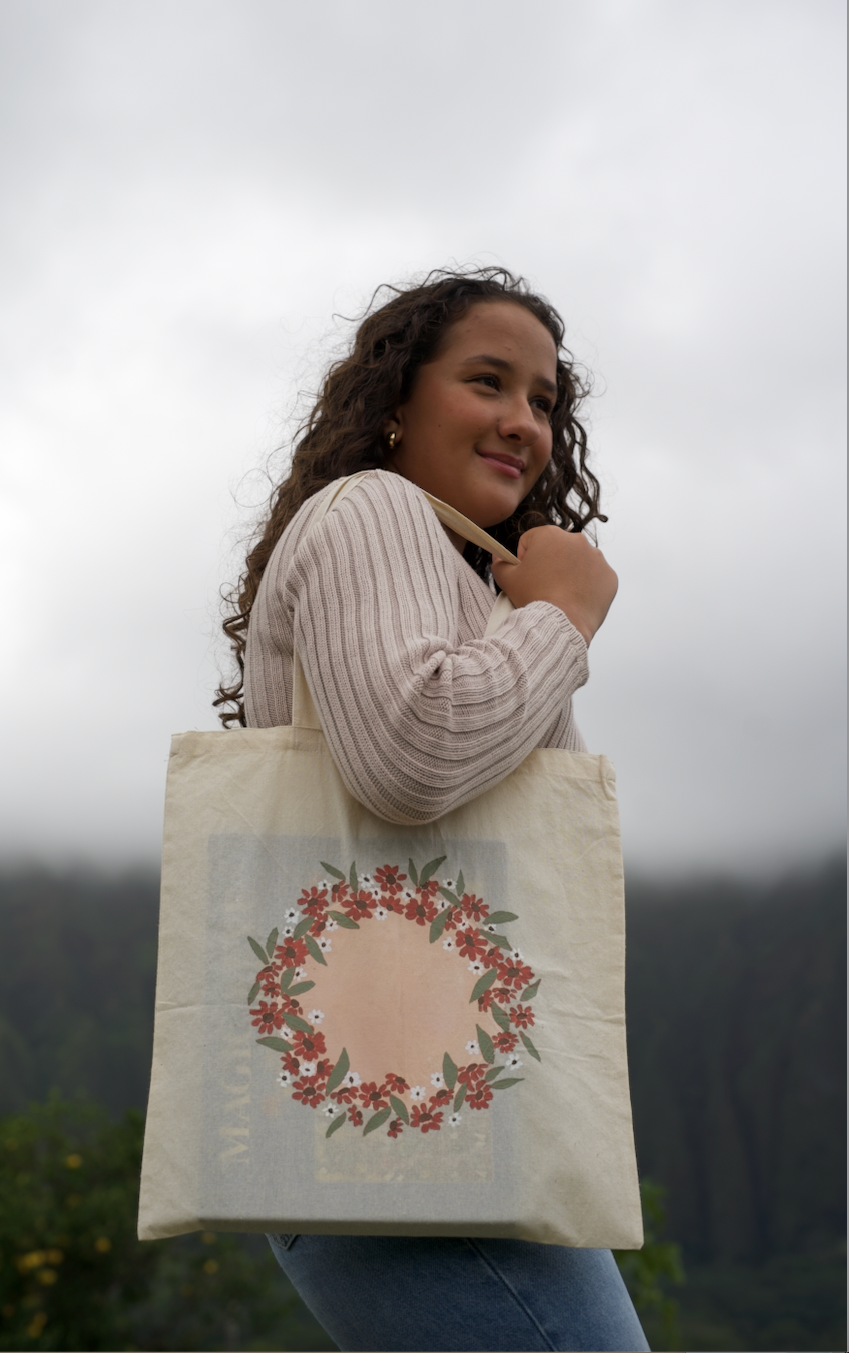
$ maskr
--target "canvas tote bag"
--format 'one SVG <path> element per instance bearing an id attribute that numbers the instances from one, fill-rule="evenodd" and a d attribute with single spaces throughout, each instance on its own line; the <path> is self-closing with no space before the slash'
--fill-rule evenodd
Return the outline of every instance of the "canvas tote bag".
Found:
<path id="1" fill-rule="evenodd" d="M 296 656 L 293 727 L 181 733 L 173 738 L 167 780 L 153 1065 L 142 1169 L 139 1236 L 147 1240 L 199 1230 L 512 1237 L 571 1246 L 639 1248 L 642 1229 L 627 1072 L 624 1009 L 624 897 L 614 769 L 604 756 L 539 748 L 494 788 L 434 822 L 415 827 L 388 824 L 348 794 L 332 759 Z M 512 560 L 496 542 L 445 504 L 430 500 L 439 518 L 463 535 Z M 331 510 L 362 476 L 339 483 L 315 515 Z M 502 594 L 486 632 L 501 625 L 512 607 Z"/>

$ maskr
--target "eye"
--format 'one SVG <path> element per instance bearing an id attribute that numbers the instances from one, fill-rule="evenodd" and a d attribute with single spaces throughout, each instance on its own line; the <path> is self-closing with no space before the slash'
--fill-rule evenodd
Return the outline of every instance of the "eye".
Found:
<path id="1" fill-rule="evenodd" d="M 498 377 L 490 373 L 483 373 L 472 378 L 471 384 L 480 382 L 489 383 L 489 388 L 497 389 L 500 388 L 500 382 Z"/>
<path id="2" fill-rule="evenodd" d="M 547 418 L 551 417 L 553 410 L 553 406 L 552 402 L 548 397 L 540 396 L 535 398 L 530 402 L 543 412 Z"/>

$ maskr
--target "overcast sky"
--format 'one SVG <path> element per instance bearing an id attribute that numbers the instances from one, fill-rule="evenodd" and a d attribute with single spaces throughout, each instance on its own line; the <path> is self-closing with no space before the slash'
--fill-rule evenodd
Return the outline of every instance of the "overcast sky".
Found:
<path id="1" fill-rule="evenodd" d="M 840 0 L 594 0 L 297 4 L 292 0 L 5 0 L 0 12 L 3 191 L 0 328 L 4 381 L 1 416 L 5 802 L 0 827 L 0 859 L 156 861 L 169 734 L 216 724 L 209 702 L 224 651 L 217 638 L 217 589 L 239 571 L 237 544 L 265 490 L 256 471 L 285 439 L 297 390 L 310 388 L 348 330 L 331 316 L 360 312 L 375 286 L 454 261 L 502 262 L 540 287 L 565 315 L 572 349 L 596 374 L 591 439 L 611 521 L 599 539 L 621 580 L 619 597 L 591 651 L 591 680 L 576 705 L 589 746 L 618 765 L 626 861 L 642 871 L 777 869 L 834 848 L 843 833 L 844 696 L 843 145 L 844 6 Z"/>

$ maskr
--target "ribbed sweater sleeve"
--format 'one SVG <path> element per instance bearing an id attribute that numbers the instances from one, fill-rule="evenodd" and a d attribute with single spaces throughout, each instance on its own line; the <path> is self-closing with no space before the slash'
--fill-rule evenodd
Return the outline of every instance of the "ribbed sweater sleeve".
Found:
<path id="1" fill-rule="evenodd" d="M 287 616 L 329 747 L 347 789 L 378 816 L 395 823 L 429 822 L 486 790 L 509 774 L 556 726 L 561 746 L 565 703 L 587 677 L 586 644 L 563 613 L 548 603 L 537 602 L 515 611 L 493 637 L 463 639 L 464 630 L 482 634 L 493 597 L 455 549 L 422 494 L 402 477 L 384 472 L 365 479 L 312 530 L 297 529 L 294 549 L 280 551 L 286 577 L 263 579 L 278 595 L 278 633 L 284 645 Z M 266 597 L 257 619 L 274 629 L 274 597 Z M 249 722 L 267 722 L 260 709 Z M 290 708 L 291 676 L 286 694 Z"/>

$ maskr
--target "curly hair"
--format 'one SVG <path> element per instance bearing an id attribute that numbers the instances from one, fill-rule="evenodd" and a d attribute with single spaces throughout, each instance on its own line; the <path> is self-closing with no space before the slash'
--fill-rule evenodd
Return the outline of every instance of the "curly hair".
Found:
<path id="1" fill-rule="evenodd" d="M 239 673 L 235 683 L 219 686 L 214 706 L 230 706 L 218 713 L 223 725 L 245 724 L 243 686 L 246 637 L 251 610 L 263 575 L 273 551 L 290 521 L 309 498 L 340 477 L 384 466 L 390 449 L 382 430 L 385 421 L 409 396 L 419 367 L 435 357 L 446 332 L 474 303 L 506 300 L 528 309 L 550 333 L 557 350 L 555 403 L 551 415 L 553 442 L 551 458 L 542 475 L 511 517 L 489 530 L 495 538 L 514 552 L 519 536 L 534 525 L 554 524 L 579 532 L 594 520 L 607 521 L 600 509 L 600 484 L 587 466 L 587 435 L 576 413 L 591 387 L 564 345 L 565 323 L 550 303 L 503 267 L 455 270 L 438 270 L 406 289 L 385 285 L 377 289 L 355 335 L 349 355 L 331 364 L 312 410 L 296 432 L 289 476 L 272 491 L 265 520 L 259 527 L 239 582 L 223 596 L 230 613 L 223 623 Z M 479 547 L 468 545 L 463 556 L 482 577 L 489 580 L 490 555 Z M 391 298 L 378 307 L 377 300 L 388 290 Z"/>

